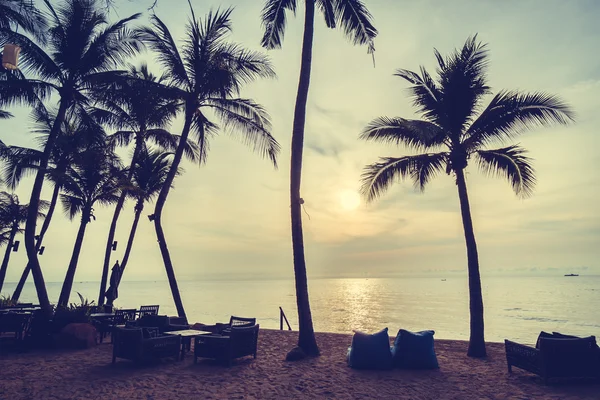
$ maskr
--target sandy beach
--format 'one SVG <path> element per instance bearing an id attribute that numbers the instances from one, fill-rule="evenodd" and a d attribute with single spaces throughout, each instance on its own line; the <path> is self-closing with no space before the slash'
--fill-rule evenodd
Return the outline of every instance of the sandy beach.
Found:
<path id="1" fill-rule="evenodd" d="M 321 357 L 292 363 L 284 361 L 285 354 L 295 343 L 297 332 L 262 330 L 260 334 L 258 358 L 239 359 L 230 369 L 204 359 L 195 366 L 190 352 L 183 361 L 164 360 L 156 365 L 139 367 L 126 360 L 120 360 L 115 366 L 111 365 L 112 345 L 104 343 L 91 349 L 74 351 L 57 350 L 45 351 L 37 350 L 22 354 L 11 353 L 0 356 L 0 399 L 231 399 L 280 399 L 303 398 L 352 399 L 553 399 L 597 399 L 600 392 L 600 384 L 567 383 L 545 386 L 531 374 L 517 369 L 511 376 L 507 373 L 503 344 L 491 343 L 488 348 L 489 355 L 486 360 L 471 359 L 465 356 L 467 346 L 466 342 L 443 340 L 435 341 L 441 369 L 434 371 L 359 371 L 348 368 L 345 361 L 346 350 L 352 335 L 317 333 L 322 353 Z"/>

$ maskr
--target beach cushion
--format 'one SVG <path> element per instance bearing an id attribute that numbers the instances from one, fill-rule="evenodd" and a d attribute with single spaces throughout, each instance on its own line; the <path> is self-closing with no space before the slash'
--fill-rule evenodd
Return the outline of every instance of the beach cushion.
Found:
<path id="1" fill-rule="evenodd" d="M 561 338 L 555 336 L 551 338 L 540 338 L 539 348 L 542 355 L 546 373 L 552 377 L 580 377 L 596 375 L 598 359 L 595 353 L 597 347 L 596 340 L 594 336 L 583 338 Z"/>
<path id="2" fill-rule="evenodd" d="M 393 360 L 393 365 L 398 368 L 417 369 L 434 369 L 439 367 L 434 347 L 434 331 L 430 330 L 418 332 L 411 332 L 406 330 L 400 329 L 395 339 L 392 350 Z"/>
<path id="3" fill-rule="evenodd" d="M 348 360 L 348 364 L 351 368 L 360 369 L 390 369 L 392 366 L 392 356 L 390 351 L 388 329 L 386 328 L 381 331 L 374 334 L 369 334 L 356 331 L 353 337 L 351 346 L 347 354 Z"/>
<path id="4" fill-rule="evenodd" d="M 143 338 L 146 339 L 158 337 L 160 336 L 159 328 L 157 327 L 144 327 L 143 329 L 142 327 Z"/>

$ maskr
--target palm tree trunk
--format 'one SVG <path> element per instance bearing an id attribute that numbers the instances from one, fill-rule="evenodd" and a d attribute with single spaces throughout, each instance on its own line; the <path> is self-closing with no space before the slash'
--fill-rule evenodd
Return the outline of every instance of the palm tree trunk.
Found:
<path id="1" fill-rule="evenodd" d="M 126 198 L 126 192 L 122 191 L 116 205 L 115 209 L 109 230 L 105 252 L 100 289 L 98 300 L 98 305 L 103 305 L 104 303 L 107 284 L 112 246 L 116 232 L 117 223 Z M 127 179 L 130 183 L 133 176 L 133 168 L 138 157 L 143 143 L 144 132 L 140 132 L 136 139 L 136 146 L 132 157 Z"/>
<path id="2" fill-rule="evenodd" d="M 87 225 L 89 221 L 91 212 L 89 208 L 86 208 L 82 214 L 81 221 L 74 247 L 72 255 L 58 301 L 57 307 L 67 307 L 72 288 L 77 265 Z"/>
<path id="3" fill-rule="evenodd" d="M 35 236 L 36 224 L 38 216 L 39 204 L 41 193 L 50 155 L 65 117 L 68 106 L 67 100 L 61 98 L 57 115 L 52 128 L 48 136 L 42 159 L 41 158 L 34 182 L 30 199 L 24 237 L 25 246 L 38 297 L 38 300 L 43 311 L 46 315 L 50 315 L 52 311 L 48 296 L 42 271 L 39 262 L 35 242 Z"/>
<path id="4" fill-rule="evenodd" d="M 463 170 L 456 170 L 456 179 L 458 190 L 467 251 L 469 282 L 470 310 L 470 338 L 468 352 L 468 356 L 475 357 L 486 357 L 486 348 L 484 338 L 484 310 L 477 249 L 465 179 Z"/>
<path id="5" fill-rule="evenodd" d="M 175 177 L 184 152 L 192 121 L 194 111 L 194 107 L 186 103 L 185 121 L 181 136 L 174 156 L 173 161 L 155 205 L 154 220 L 158 243 L 164 263 L 170 286 L 179 317 L 186 318 L 185 313 L 173 267 L 161 222 L 162 211 L 166 202 L 167 197 Z"/>
<path id="6" fill-rule="evenodd" d="M 36 253 L 41 248 L 44 236 L 49 227 L 55 207 L 56 206 L 60 190 L 60 185 L 56 184 L 55 185 L 49 208 L 43 223 L 39 234 L 39 238 L 36 243 Z M 31 268 L 30 263 L 28 262 L 16 287 L 12 297 L 13 301 L 18 301 L 22 292 L 24 286 L 29 275 Z"/>
<path id="7" fill-rule="evenodd" d="M 5 278 L 9 262 L 10 255 L 15 237 L 18 229 L 18 224 L 14 222 L 12 227 L 10 236 L 2 263 L 0 270 L 0 292 L 1 292 Z"/>
<path id="8" fill-rule="evenodd" d="M 291 149 L 290 194 L 291 202 L 291 226 L 296 292 L 299 322 L 299 333 L 298 346 L 303 349 L 306 354 L 313 355 L 318 355 L 319 351 L 314 332 L 309 300 L 306 265 L 304 251 L 301 206 L 301 196 L 300 192 L 301 182 L 303 147 L 307 104 L 312 60 L 312 50 L 314 31 L 314 17 L 315 7 L 314 0 L 305 1 L 306 10 L 300 76 L 296 101 L 293 126 Z"/>
<path id="9" fill-rule="evenodd" d="M 122 260 L 121 267 L 121 278 L 122 280 L 122 275 L 126 267 L 132 248 L 137 228 L 141 213 L 143 210 L 143 205 L 144 199 L 139 199 L 135 209 L 135 215 L 133 223 L 131 228 L 129 237 L 126 249 Z"/>

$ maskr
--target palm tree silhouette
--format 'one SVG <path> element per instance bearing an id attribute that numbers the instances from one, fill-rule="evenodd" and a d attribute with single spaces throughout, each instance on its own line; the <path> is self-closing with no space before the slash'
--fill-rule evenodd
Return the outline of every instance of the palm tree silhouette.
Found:
<path id="1" fill-rule="evenodd" d="M 373 19 L 361 0 L 305 0 L 305 17 L 300 76 L 293 121 L 290 176 L 291 224 L 296 292 L 299 321 L 299 333 L 298 346 L 311 355 L 318 355 L 319 351 L 314 334 L 309 299 L 303 236 L 301 207 L 303 200 L 300 193 L 304 136 L 307 104 L 312 63 L 312 50 L 314 31 L 315 6 L 323 13 L 327 27 L 332 28 L 341 27 L 348 38 L 356 45 L 367 45 L 370 55 L 374 52 L 374 38 L 378 34 L 371 21 Z M 295 13 L 299 0 L 266 0 L 262 15 L 262 23 L 265 29 L 261 45 L 268 49 L 281 48 L 286 22 L 286 11 L 291 11 Z"/>
<path id="2" fill-rule="evenodd" d="M 39 9 L 35 7 L 32 1 L 20 0 L 0 0 L 0 30 L 16 30 L 20 28 L 25 32 L 35 37 L 39 41 L 44 42 L 47 29 L 47 23 L 46 19 Z"/>
<path id="3" fill-rule="evenodd" d="M 36 240 L 36 252 L 42 247 L 43 240 L 52 220 L 62 184 L 62 179 L 78 157 L 80 152 L 91 146 L 102 145 L 107 138 L 102 128 L 89 119 L 67 118 L 63 123 L 48 162 L 46 178 L 54 187 L 49 207 Z M 15 189 L 21 181 L 23 177 L 36 172 L 43 158 L 43 151 L 35 149 L 17 146 L 10 146 L 4 151 L 3 156 L 6 161 L 2 171 L 3 177 L 9 188 Z M 44 149 L 56 115 L 48 112 L 45 108 L 36 108 L 33 113 L 34 127 L 32 132 L 38 135 L 37 140 Z M 32 265 L 28 262 L 15 289 L 12 297 L 15 301 L 19 299 Z"/>
<path id="4" fill-rule="evenodd" d="M 132 166 L 133 170 L 131 185 L 128 189 L 128 194 L 136 200 L 134 220 L 132 224 L 126 248 L 122 260 L 119 281 L 121 280 L 124 272 L 129 260 L 140 216 L 144 208 L 144 204 L 151 201 L 158 196 L 163 186 L 171 166 L 170 158 L 174 153 L 155 150 L 148 150 L 145 146 L 140 152 L 136 160 L 135 165 Z M 108 301 L 107 305 L 112 305 Z"/>
<path id="5" fill-rule="evenodd" d="M 236 97 L 244 84 L 260 78 L 271 77 L 275 75 L 269 61 L 264 55 L 247 50 L 237 44 L 226 41 L 231 28 L 231 9 L 212 11 L 201 21 L 197 20 L 191 8 L 192 16 L 186 26 L 184 45 L 179 50 L 167 26 L 156 16 L 151 16 L 152 26 L 139 29 L 139 36 L 152 49 L 167 78 L 167 85 L 175 91 L 183 105 L 184 123 L 179 144 L 175 152 L 169 172 L 155 205 L 154 222 L 159 245 L 176 307 L 180 317 L 186 317 L 162 226 L 162 212 L 180 164 L 190 132 L 199 146 L 199 163 L 205 163 L 210 139 L 219 132 L 219 126 L 210 120 L 206 113 L 211 113 L 219 118 L 224 128 L 233 134 L 241 133 L 243 141 L 261 155 L 268 158 L 276 165 L 276 159 L 280 146 L 271 134 L 269 116 L 263 108 L 252 100 Z"/>
<path id="6" fill-rule="evenodd" d="M 5 278 L 10 258 L 11 251 L 13 247 L 15 236 L 23 231 L 21 225 L 26 221 L 28 209 L 28 205 L 22 205 L 16 195 L 5 192 L 0 192 L 0 245 L 6 245 L 5 254 L 0 269 L 0 292 L 1 292 Z M 48 203 L 44 201 L 40 201 L 40 209 L 43 210 L 48 207 Z M 39 211 L 38 217 L 43 218 L 44 214 Z"/>
<path id="7" fill-rule="evenodd" d="M 136 160 L 148 142 L 165 150 L 174 151 L 179 143 L 179 135 L 171 134 L 165 129 L 175 115 L 180 105 L 177 97 L 173 90 L 162 84 L 166 81 L 164 76 L 156 77 L 148 69 L 146 64 L 142 64 L 140 68 L 130 67 L 129 74 L 125 79 L 114 82 L 105 90 L 100 100 L 103 105 L 92 110 L 91 114 L 97 121 L 118 131 L 109 137 L 114 145 L 128 145 L 131 141 L 135 142 L 127 179 L 131 180 Z M 114 212 L 110 227 L 106 246 L 98 305 L 104 304 L 112 246 L 120 213 L 126 198 L 126 192 L 122 192 Z M 187 142 L 183 154 L 192 161 L 196 161 L 198 150 L 194 143 Z"/>
<path id="8" fill-rule="evenodd" d="M 62 185 L 61 202 L 66 213 L 71 220 L 80 214 L 80 225 L 67 271 L 56 307 L 63 307 L 67 306 L 71 292 L 78 261 L 88 223 L 95 219 L 94 208 L 95 204 L 108 205 L 115 204 L 118 200 L 123 180 L 123 176 L 120 162 L 110 149 L 100 146 L 93 146 L 81 153 L 76 163 L 63 178 Z"/>
<path id="9" fill-rule="evenodd" d="M 522 93 L 514 91 L 502 91 L 495 95 L 486 108 L 479 112 L 484 96 L 491 92 L 487 84 L 486 68 L 489 60 L 486 48 L 475 36 L 468 39 L 461 50 L 457 50 L 445 58 L 435 49 L 438 66 L 438 75 L 435 81 L 423 66 L 420 74 L 400 68 L 395 74 L 412 84 L 410 91 L 416 107 L 424 119 L 420 120 L 381 117 L 371 122 L 361 134 L 361 139 L 394 144 L 401 144 L 412 150 L 421 151 L 425 150 L 440 151 L 400 157 L 386 157 L 366 167 L 362 176 L 362 192 L 369 202 L 375 200 L 397 179 L 411 179 L 422 192 L 430 180 L 442 171 L 455 176 L 459 198 L 467 250 L 470 302 L 470 338 L 468 355 L 474 357 L 486 357 L 484 337 L 484 313 L 477 249 L 470 209 L 464 170 L 472 158 L 484 173 L 508 178 L 516 194 L 525 197 L 531 195 L 535 182 L 534 170 L 524 148 L 516 144 L 492 150 L 483 149 L 488 145 L 512 139 L 527 129 L 554 123 L 566 124 L 573 120 L 573 113 L 566 103 L 555 96 L 543 93 Z"/>
<path id="10" fill-rule="evenodd" d="M 18 33 L 5 31 L 0 31 L 0 45 L 11 43 L 21 47 L 21 69 L 35 78 L 27 78 L 19 71 L 10 75 L 15 75 L 14 79 L 0 79 L 0 106 L 15 104 L 39 105 L 39 101 L 47 99 L 52 93 L 58 94 L 58 110 L 35 178 L 29 203 L 29 214 L 25 229 L 25 245 L 40 304 L 47 314 L 51 309 L 43 276 L 35 247 L 35 235 L 38 206 L 46 169 L 63 121 L 68 112 L 76 115 L 83 114 L 90 101 L 89 95 L 102 83 L 110 82 L 122 74 L 114 69 L 123 62 L 125 58 L 138 52 L 141 45 L 128 28 L 128 23 L 137 18 L 139 13 L 110 24 L 107 18 L 106 11 L 101 8 L 96 0 L 65 0 L 57 7 L 52 6 L 49 1 L 45 0 L 50 20 L 50 28 L 43 33 L 48 39 L 48 47 L 44 49 L 24 35 Z"/>

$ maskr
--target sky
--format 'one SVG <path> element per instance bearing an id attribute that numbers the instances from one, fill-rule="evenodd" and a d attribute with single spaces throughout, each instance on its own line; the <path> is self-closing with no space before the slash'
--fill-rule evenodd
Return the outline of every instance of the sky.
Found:
<path id="1" fill-rule="evenodd" d="M 466 274 L 466 254 L 457 191 L 452 177 L 442 173 L 421 194 L 408 182 L 395 184 L 381 199 L 368 205 L 358 198 L 360 171 L 379 157 L 411 154 L 405 148 L 359 141 L 358 134 L 373 119 L 380 116 L 418 118 L 408 96 L 407 83 L 392 75 L 397 68 L 416 70 L 422 65 L 435 72 L 434 47 L 444 55 L 461 46 L 468 36 L 478 33 L 478 39 L 489 44 L 490 58 L 488 77 L 492 90 L 543 91 L 559 95 L 576 111 L 576 124 L 531 130 L 516 139 L 534 160 L 538 183 L 532 198 L 518 199 L 505 179 L 483 176 L 474 164 L 466 171 L 482 274 L 600 274 L 600 178 L 597 165 L 600 161 L 600 52 L 600 27 L 596 21 L 600 6 L 595 0 L 444 1 L 366 0 L 380 34 L 376 40 L 375 66 L 366 48 L 352 46 L 340 31 L 328 30 L 317 16 L 311 85 L 308 103 L 302 189 L 306 257 L 309 277 L 379 277 L 430 274 L 436 275 Z M 292 118 L 299 72 L 302 14 L 290 15 L 282 49 L 268 52 L 279 77 L 246 85 L 241 95 L 262 103 L 272 117 L 274 135 L 282 147 L 277 171 L 233 136 L 224 133 L 213 141 L 206 166 L 183 163 L 185 173 L 176 180 L 163 215 L 163 224 L 178 279 L 291 279 L 293 275 L 289 214 L 289 165 Z M 192 0 L 197 17 L 205 14 L 212 8 L 234 6 L 231 40 L 260 52 L 262 0 Z M 79 221 L 70 222 L 59 210 L 45 238 L 46 251 L 40 258 L 46 281 L 63 281 L 73 247 Z M 152 223 L 142 219 L 124 280 L 162 280 L 166 278 Z M 96 207 L 96 219 L 88 226 L 75 281 L 99 281 L 106 239 L 113 209 Z M 14 109 L 15 119 L 0 122 L 0 139 L 8 144 L 34 146 L 27 109 Z M 186 0 L 159 0 L 156 13 L 180 39 L 189 13 Z M 133 217 L 133 203 L 127 204 L 120 220 L 116 238 L 119 243 L 112 260 L 121 259 Z M 145 11 L 152 1 L 117 0 L 113 18 Z M 16 281 L 27 261 L 23 247 L 11 259 L 6 281 Z M 16 191 L 23 203 L 28 201 L 32 181 L 28 178 Z M 142 54 L 131 62 L 149 61 L 152 70 L 160 72 L 150 54 Z M 180 134 L 183 121 L 176 119 L 170 130 Z M 137 23 L 147 23 L 147 12 Z M 144 215 L 151 214 L 153 208 L 147 205 Z M 50 187 L 42 193 L 49 199 Z"/>

